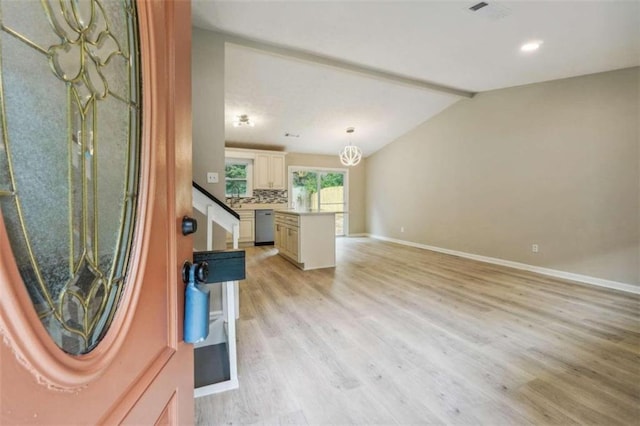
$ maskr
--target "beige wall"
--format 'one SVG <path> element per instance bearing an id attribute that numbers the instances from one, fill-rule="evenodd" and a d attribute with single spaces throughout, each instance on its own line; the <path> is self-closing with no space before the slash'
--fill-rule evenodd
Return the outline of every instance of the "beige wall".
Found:
<path id="1" fill-rule="evenodd" d="M 461 101 L 384 148 L 367 159 L 367 225 L 369 233 L 455 250 L 503 259 L 632 284 L 640 285 L 640 235 L 639 68 L 635 68 L 482 93 L 471 99 Z M 540 252 L 535 254 L 530 250 L 533 243 L 539 244 Z"/>
<path id="2" fill-rule="evenodd" d="M 362 160 L 357 166 L 348 168 L 349 174 L 349 235 L 364 233 L 366 228 L 365 201 L 365 174 L 366 160 Z M 289 166 L 317 167 L 326 168 L 347 168 L 341 164 L 337 154 L 335 156 L 291 153 L 286 156 L 287 175 Z"/>
<path id="3" fill-rule="evenodd" d="M 224 123 L 224 41 L 209 31 L 193 28 L 192 40 L 192 100 L 193 122 L 193 180 L 219 199 L 224 201 L 224 140 L 225 136 Z M 206 250 L 206 217 L 197 212 L 193 212 L 200 226 L 193 243 L 197 250 Z M 226 247 L 224 230 L 216 225 L 214 229 L 214 249 L 222 249 Z M 220 184 L 208 184 L 206 177 L 207 172 L 219 172 Z"/>

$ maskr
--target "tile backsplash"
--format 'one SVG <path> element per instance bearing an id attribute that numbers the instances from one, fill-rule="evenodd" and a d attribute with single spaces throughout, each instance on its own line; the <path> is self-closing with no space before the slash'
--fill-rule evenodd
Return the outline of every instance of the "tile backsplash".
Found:
<path id="1" fill-rule="evenodd" d="M 256 204 L 279 203 L 288 203 L 288 190 L 259 190 L 257 189 L 253 191 L 253 197 L 240 197 L 240 203 L 247 204 Z M 232 199 L 235 200 L 235 198 L 226 197 L 226 201 L 229 205 L 231 203 Z"/>

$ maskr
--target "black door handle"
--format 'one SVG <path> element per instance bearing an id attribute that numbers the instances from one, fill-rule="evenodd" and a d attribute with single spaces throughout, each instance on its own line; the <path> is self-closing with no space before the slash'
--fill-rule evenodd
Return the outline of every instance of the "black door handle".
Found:
<path id="1" fill-rule="evenodd" d="M 195 233 L 197 230 L 197 220 L 193 218 L 186 216 L 184 216 L 182 220 L 182 233 L 184 236 Z"/>

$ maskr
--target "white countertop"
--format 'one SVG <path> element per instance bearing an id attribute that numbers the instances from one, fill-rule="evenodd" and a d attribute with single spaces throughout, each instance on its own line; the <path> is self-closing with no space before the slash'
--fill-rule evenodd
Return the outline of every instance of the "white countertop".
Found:
<path id="1" fill-rule="evenodd" d="M 278 211 L 278 213 L 282 213 L 296 215 L 334 215 L 337 213 L 342 213 L 340 212 L 321 210 L 304 210 L 290 209 L 286 209 L 288 210 L 284 210 Z"/>
<path id="2" fill-rule="evenodd" d="M 287 203 L 245 203 L 238 206 L 233 206 L 229 205 L 230 208 L 237 212 L 246 211 L 251 211 L 267 209 L 271 209 L 275 211 L 296 215 L 324 215 L 342 213 L 344 213 L 340 211 L 312 210 L 290 209 Z"/>
<path id="3" fill-rule="evenodd" d="M 288 203 L 244 203 L 237 206 L 232 206 L 229 204 L 227 204 L 230 208 L 236 211 L 253 210 L 271 209 L 276 210 L 284 210 L 288 209 Z"/>

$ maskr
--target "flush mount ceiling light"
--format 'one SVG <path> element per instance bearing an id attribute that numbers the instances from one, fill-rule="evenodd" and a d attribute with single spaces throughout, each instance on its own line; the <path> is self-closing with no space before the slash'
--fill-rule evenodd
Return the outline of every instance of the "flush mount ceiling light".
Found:
<path id="1" fill-rule="evenodd" d="M 255 122 L 251 121 L 248 116 L 249 115 L 243 114 L 238 116 L 237 116 L 236 120 L 233 122 L 233 126 L 236 127 L 242 127 L 246 126 L 249 127 L 253 127 L 255 126 Z"/>
<path id="2" fill-rule="evenodd" d="M 356 146 L 351 144 L 350 137 L 349 138 L 349 143 L 341 150 L 340 155 L 340 160 L 343 165 L 348 166 L 355 166 L 360 162 L 362 155 L 361 149 Z M 352 127 L 350 127 L 345 130 L 349 136 L 356 130 Z"/>
<path id="3" fill-rule="evenodd" d="M 537 41 L 531 41 L 524 44 L 519 49 L 523 52 L 532 52 L 538 50 L 541 45 L 543 42 L 539 40 L 535 40 Z"/>

